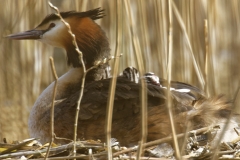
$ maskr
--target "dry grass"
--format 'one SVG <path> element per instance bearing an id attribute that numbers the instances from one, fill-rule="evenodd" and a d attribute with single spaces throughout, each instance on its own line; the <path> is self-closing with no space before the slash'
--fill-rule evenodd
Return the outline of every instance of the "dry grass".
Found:
<path id="1" fill-rule="evenodd" d="M 210 96 L 222 93 L 227 95 L 229 99 L 233 98 L 236 91 L 240 84 L 240 53 L 240 34 L 239 30 L 240 26 L 240 1 L 236 0 L 221 0 L 217 1 L 199 0 L 184 0 L 180 1 L 174 1 L 185 26 L 185 30 L 182 30 L 179 21 L 173 12 L 173 28 L 172 35 L 173 39 L 172 75 L 172 79 L 192 84 L 208 91 Z M 27 124 L 29 110 L 38 96 L 47 85 L 53 80 L 49 62 L 49 58 L 52 54 L 55 60 L 56 68 L 59 76 L 67 71 L 67 68 L 64 56 L 63 51 L 34 41 L 12 41 L 2 38 L 6 35 L 33 28 L 48 14 L 53 12 L 48 6 L 47 1 L 29 0 L 19 1 L 10 0 L 6 1 L 1 1 L 0 20 L 0 35 L 2 35 L 0 39 L 0 135 L 0 139 L 5 137 L 9 140 L 20 140 L 28 137 Z M 130 0 L 130 6 L 133 21 L 135 24 L 134 31 L 140 44 L 140 50 L 136 54 L 143 57 L 145 70 L 154 72 L 161 77 L 167 78 L 168 46 L 169 33 L 168 4 L 166 0 L 152 0 L 148 1 L 142 0 Z M 74 10 L 83 11 L 99 7 L 104 8 L 107 16 L 102 19 L 97 21 L 103 28 L 109 38 L 113 56 L 118 42 L 118 51 L 124 55 L 120 60 L 120 71 L 129 66 L 137 66 L 137 62 L 130 27 L 130 20 L 127 14 L 125 6 L 122 4 L 120 9 L 122 17 L 120 25 L 122 32 L 120 36 L 122 40 L 121 42 L 117 41 L 117 20 L 116 16 L 117 6 L 117 1 L 99 0 L 76 0 L 68 1 L 52 0 L 51 2 L 58 7 L 61 11 Z M 186 36 L 188 36 L 192 51 L 200 70 L 196 72 L 194 68 L 193 60 Z M 203 85 L 198 76 L 198 72 L 203 73 L 207 87 Z M 205 39 L 204 22 L 206 18 L 207 22 L 208 37 L 207 42 Z M 240 97 L 238 96 L 236 106 L 240 107 Z"/>

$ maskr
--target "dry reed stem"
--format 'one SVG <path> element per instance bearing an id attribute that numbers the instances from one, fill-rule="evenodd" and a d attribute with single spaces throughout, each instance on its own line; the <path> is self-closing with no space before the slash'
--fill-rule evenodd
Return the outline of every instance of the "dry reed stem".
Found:
<path id="1" fill-rule="evenodd" d="M 115 59 L 113 66 L 113 72 L 112 77 L 110 83 L 109 93 L 107 105 L 106 116 L 107 114 L 106 121 L 106 137 L 107 145 L 108 159 L 112 159 L 112 155 L 111 140 L 111 136 L 112 120 L 112 116 L 114 105 L 115 90 L 116 86 L 117 76 L 119 68 L 119 59 Z M 118 55 L 120 51 L 121 46 L 120 44 L 122 40 L 122 24 L 121 26 L 122 18 L 122 11 L 121 13 L 122 8 L 122 4 L 121 0 L 118 0 L 117 3 L 117 8 L 116 21 L 117 23 L 116 28 L 117 26 L 116 33 L 117 38 L 115 52 L 115 57 L 118 57 Z"/>
<path id="2" fill-rule="evenodd" d="M 209 97 L 209 91 L 208 82 L 208 78 L 207 78 L 209 74 L 208 71 L 208 69 L 209 65 L 208 67 L 209 59 L 209 47 L 208 32 L 208 22 L 206 18 L 204 21 L 204 28 L 205 44 L 205 51 L 206 49 L 205 54 L 205 83 L 206 81 L 204 89 L 206 93 L 206 96 Z"/>
<path id="3" fill-rule="evenodd" d="M 51 118 L 50 123 L 51 127 L 50 125 L 51 131 L 51 140 L 48 147 L 44 160 L 46 160 L 49 154 L 50 149 L 54 140 L 55 133 L 54 132 L 54 113 L 55 99 L 57 90 L 58 78 L 55 67 L 53 58 L 52 57 L 48 58 L 50 59 L 51 68 L 53 76 L 55 80 L 53 94 L 51 108 Z"/>
<path id="4" fill-rule="evenodd" d="M 146 5 L 146 1 L 144 0 L 139 0 L 139 3 L 137 3 L 138 8 L 140 9 L 139 13 L 140 25 L 141 33 L 142 33 L 141 35 L 143 36 L 143 40 L 142 44 L 143 44 L 141 47 L 143 51 L 142 57 L 144 57 L 145 61 L 143 62 L 146 70 L 149 71 L 150 66 L 151 62 L 150 60 L 151 58 L 151 52 L 149 38 L 149 33 L 147 18 L 146 8 L 144 8 Z"/>
<path id="5" fill-rule="evenodd" d="M 140 95 L 141 103 L 141 138 L 139 142 L 139 146 L 137 154 L 137 160 L 141 158 L 140 157 L 142 153 L 143 148 L 143 144 L 145 143 L 147 135 L 147 99 L 146 84 L 144 80 L 142 79 L 140 79 L 141 89 Z M 140 75 L 143 75 L 145 69 L 144 68 L 139 41 L 135 29 L 136 27 L 132 17 L 132 15 L 130 7 L 130 2 L 128 1 L 124 1 L 125 6 L 126 10 L 126 13 L 129 19 L 131 36 L 134 52 L 137 59 L 137 63 L 139 70 Z"/>
<path id="6" fill-rule="evenodd" d="M 169 36 L 168 53 L 168 59 L 167 76 L 167 82 L 168 80 L 167 89 L 167 105 L 168 113 L 170 121 L 172 133 L 173 135 L 173 139 L 176 155 L 177 159 L 181 159 L 181 157 L 178 142 L 176 135 L 175 125 L 174 122 L 172 110 L 172 104 L 170 86 L 171 81 L 172 69 L 172 58 L 173 52 L 172 54 L 173 44 L 173 38 L 172 17 L 172 4 L 171 6 L 172 1 L 170 0 L 168 0 L 169 18 Z"/>
<path id="7" fill-rule="evenodd" d="M 159 64 L 161 61 L 162 65 L 162 70 L 163 78 L 166 77 L 167 77 L 167 64 L 168 42 L 168 22 L 167 5 L 167 1 L 162 1 L 156 0 L 155 11 L 156 9 L 156 17 L 157 31 L 158 37 L 162 37 L 160 39 L 162 43 L 162 47 L 160 49 L 159 45 L 157 45 L 158 53 L 158 60 Z"/>
<path id="8" fill-rule="evenodd" d="M 105 59 L 101 61 L 96 62 L 95 65 L 86 70 L 85 64 L 83 60 L 83 55 L 81 51 L 79 49 L 76 40 L 75 36 L 72 32 L 71 30 L 71 26 L 65 21 L 64 20 L 61 16 L 59 11 L 58 8 L 52 5 L 50 1 L 49 3 L 49 6 L 55 10 L 56 10 L 57 14 L 56 15 L 58 16 L 68 29 L 68 32 L 71 36 L 73 40 L 73 44 L 75 47 L 75 49 L 79 55 L 79 58 L 81 62 L 83 69 L 83 74 L 84 72 L 82 79 L 81 88 L 79 98 L 77 102 L 76 114 L 75 116 L 74 131 L 74 135 L 73 144 L 74 142 L 73 149 L 73 155 L 76 156 L 76 150 L 77 132 L 78 120 L 80 109 L 80 104 L 83 96 L 83 92 L 85 83 L 85 78 L 87 73 L 91 70 L 98 67 L 98 66 L 108 62 L 112 59 L 115 57 L 108 57 L 110 58 L 106 59 Z M 121 55 L 117 56 L 116 57 L 114 58 L 116 58 L 120 57 Z M 110 118 L 112 119 L 111 116 Z M 110 145 L 110 140 L 109 143 Z"/>
<path id="9" fill-rule="evenodd" d="M 83 60 L 83 55 L 81 51 L 80 51 L 76 41 L 75 35 L 73 34 L 71 30 L 71 26 L 62 18 L 58 9 L 56 6 L 52 6 L 54 5 L 50 2 L 48 2 L 50 7 L 56 11 L 57 12 L 56 16 L 57 15 L 68 29 L 68 33 L 70 34 L 72 38 L 72 42 L 75 48 L 75 49 L 79 55 L 79 59 L 81 62 L 83 69 L 83 74 L 84 72 L 82 79 L 81 88 L 79 98 L 77 104 L 75 119 L 74 128 L 74 138 L 73 153 L 74 157 L 76 154 L 76 149 L 77 133 L 78 120 L 80 108 L 80 104 L 83 94 L 84 87 L 86 74 L 87 74 L 85 64 Z"/>
<path id="10" fill-rule="evenodd" d="M 184 34 L 186 39 L 187 45 L 189 48 L 193 62 L 194 67 L 199 80 L 202 86 L 203 89 L 205 85 L 205 83 L 202 73 L 198 64 L 196 61 L 195 57 L 194 56 L 190 41 L 187 33 L 186 28 L 179 12 L 174 2 L 174 1 L 171 0 L 171 5 L 174 13 L 182 30 L 182 31 Z"/>

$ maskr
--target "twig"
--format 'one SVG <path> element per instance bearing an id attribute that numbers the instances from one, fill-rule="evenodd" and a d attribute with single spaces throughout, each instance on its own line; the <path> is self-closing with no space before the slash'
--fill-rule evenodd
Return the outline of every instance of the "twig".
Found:
<path id="1" fill-rule="evenodd" d="M 89 159 L 89 155 L 82 155 L 80 156 L 74 156 L 62 157 L 58 157 L 48 158 L 48 160 L 53 160 L 68 159 L 78 159 L 76 158 L 83 159 L 87 159 L 85 160 Z M 161 158 L 145 157 L 140 157 L 141 160 L 169 160 L 169 158 Z M 124 160 L 135 159 L 138 157 L 134 156 L 130 156 L 124 155 L 125 156 L 121 156 L 121 160 Z M 105 159 L 106 153 L 107 152 L 103 152 L 101 153 L 91 155 L 94 157 L 101 157 Z M 37 160 L 42 160 L 42 158 L 38 159 L 34 159 Z"/>
<path id="2" fill-rule="evenodd" d="M 74 159 L 80 159 L 89 160 L 89 155 L 82 155 L 78 156 L 68 156 L 58 157 L 48 158 L 48 160 L 59 160 Z M 103 153 L 93 154 L 92 157 L 99 157 L 104 156 L 104 159 L 106 159 L 107 152 L 101 152 Z M 44 160 L 41 158 L 37 159 L 33 159 L 36 160 Z"/>
<path id="3" fill-rule="evenodd" d="M 34 155 L 40 155 L 47 152 L 47 149 L 41 149 L 43 150 L 29 151 L 25 151 L 21 152 L 13 153 L 8 154 L 0 155 L 0 159 L 9 158 L 20 156 L 25 155 L 23 156 Z M 70 149 L 73 148 L 73 143 L 70 144 L 62 145 L 63 146 L 51 148 L 49 154 L 50 152 L 50 155 L 54 153 L 59 153 Z M 105 146 L 102 144 L 93 144 L 83 143 L 79 145 L 76 145 L 77 150 L 78 149 L 94 148 L 98 149 L 96 148 L 102 148 Z"/>
<path id="4" fill-rule="evenodd" d="M 145 143 L 145 144 L 142 145 L 145 147 L 147 147 L 160 144 L 165 142 L 169 142 L 172 141 L 173 137 L 172 136 L 168 136 L 170 137 L 167 137 L 157 140 Z M 128 149 L 117 152 L 113 154 L 114 158 L 116 156 L 118 156 L 125 153 L 136 151 L 138 148 L 138 146 L 133 147 L 129 148 Z M 180 138 L 184 137 L 184 133 L 182 133 L 175 136 L 178 138 Z"/>
<path id="5" fill-rule="evenodd" d="M 52 57 L 48 58 L 50 59 L 51 68 L 53 76 L 55 80 L 53 94 L 51 106 L 51 140 L 48 147 L 44 160 L 46 160 L 49 154 L 50 149 L 54 140 L 55 135 L 54 130 L 54 112 L 55 100 L 57 89 L 58 78 L 55 67 L 53 58 Z"/>
<path id="6" fill-rule="evenodd" d="M 85 64 L 83 60 L 83 55 L 81 51 L 79 49 L 76 40 L 75 35 L 72 33 L 71 26 L 65 21 L 64 20 L 60 14 L 60 13 L 57 7 L 53 6 L 51 2 L 49 2 L 49 6 L 57 12 L 56 15 L 58 16 L 68 29 L 68 33 L 71 35 L 73 42 L 74 47 L 75 45 L 75 49 L 79 55 L 79 58 L 81 62 L 83 69 L 83 74 L 84 72 L 82 79 L 81 88 L 79 98 L 77 104 L 75 119 L 74 128 L 74 138 L 73 153 L 74 157 L 76 154 L 76 148 L 77 132 L 78 120 L 80 108 L 80 105 L 83 94 L 84 87 L 86 74 L 87 74 Z"/>
<path id="7" fill-rule="evenodd" d="M 80 109 L 80 104 L 83 96 L 83 92 L 85 83 L 86 74 L 91 70 L 98 67 L 98 66 L 108 62 L 109 61 L 115 57 L 112 57 L 105 59 L 101 61 L 96 62 L 94 66 L 91 67 L 86 70 L 85 64 L 83 60 L 83 55 L 78 46 L 76 40 L 75 36 L 72 32 L 71 27 L 61 16 L 59 11 L 58 8 L 52 5 L 50 1 L 49 3 L 49 6 L 55 10 L 56 10 L 57 13 L 55 14 L 58 16 L 68 29 L 68 33 L 71 35 L 73 42 L 74 47 L 75 45 L 75 49 L 79 55 L 79 58 L 81 62 L 83 69 L 83 74 L 81 86 L 79 97 L 78 102 L 77 100 L 77 105 L 75 118 L 74 127 L 74 137 L 73 144 L 74 142 L 73 149 L 73 155 L 76 156 L 76 150 L 77 132 L 78 120 Z M 120 57 L 121 55 L 116 57 L 114 58 Z"/>
<path id="8" fill-rule="evenodd" d="M 176 154 L 177 159 L 181 159 L 181 156 L 179 148 L 178 141 L 176 135 L 175 125 L 174 122 L 172 110 L 172 101 L 170 88 L 172 69 L 172 53 L 173 45 L 172 24 L 172 4 L 171 6 L 172 0 L 170 0 L 168 1 L 169 13 L 169 33 L 168 56 L 167 79 L 168 83 L 167 88 L 167 106 L 170 122 L 173 136 L 173 140 L 175 148 Z"/>
<path id="9" fill-rule="evenodd" d="M 231 148 L 231 146 L 225 142 L 221 143 L 228 149 L 226 150 L 233 150 L 233 148 Z"/>
<path id="10" fill-rule="evenodd" d="M 235 127 L 234 130 L 239 137 L 240 135 L 240 133 L 239 132 Z"/>
<path id="11" fill-rule="evenodd" d="M 17 145 L 14 145 L 9 148 L 5 150 L 0 152 L 0 155 L 3 155 L 15 150 L 21 149 L 21 148 L 34 141 L 35 140 L 37 139 L 34 138 L 32 138 L 28 140 Z"/>
<path id="12" fill-rule="evenodd" d="M 140 157 L 141 160 L 169 160 L 169 158 L 160 158 L 146 157 Z M 138 158 L 135 156 L 121 156 L 121 160 L 128 160 L 133 159 L 133 160 Z"/>
<path id="13" fill-rule="evenodd" d="M 47 159 L 49 160 L 56 160 L 65 159 L 63 160 L 68 159 L 73 159 L 77 158 L 81 159 L 85 159 L 87 160 L 88 158 L 89 157 L 85 155 L 81 156 L 83 155 L 79 156 L 75 156 L 65 157 L 55 157 Z M 145 157 L 141 157 L 141 160 L 170 160 L 167 158 L 159 158 Z M 121 160 L 123 160 L 136 159 L 136 156 L 121 156 Z M 107 154 L 105 153 L 98 153 L 100 154 L 95 154 L 92 156 L 97 157 L 104 156 Z M 37 160 L 43 160 L 41 159 L 34 159 Z"/>
<path id="14" fill-rule="evenodd" d="M 143 145 L 144 147 L 148 147 L 156 145 L 163 143 L 172 141 L 173 137 L 171 136 L 170 136 L 160 139 L 154 141 L 148 142 Z M 192 134 L 194 132 L 196 135 L 202 133 L 209 131 L 212 128 L 219 128 L 219 125 L 216 125 L 212 127 L 206 127 L 195 130 L 190 131 L 186 134 Z M 122 154 L 134 151 L 136 151 L 138 147 L 136 146 L 134 147 L 128 148 L 128 149 L 117 152 L 113 154 L 114 157 Z M 178 138 L 182 138 L 184 137 L 186 133 L 180 133 L 182 134 L 177 134 L 176 137 Z"/>
<path id="15" fill-rule="evenodd" d="M 0 155 L 0 159 L 9 158 L 20 156 L 25 155 L 23 156 L 33 155 L 37 156 L 47 152 L 47 149 L 42 149 L 40 150 L 32 151 L 28 151 L 13 153 L 8 154 Z M 84 141 L 80 141 L 80 143 L 77 143 L 76 148 L 79 149 L 88 149 L 103 150 L 104 146 L 102 143 L 91 143 Z M 64 151 L 66 151 L 72 148 L 73 148 L 74 143 L 70 143 L 70 144 L 63 145 L 58 147 L 51 148 L 49 153 L 51 154 L 49 155 L 55 155 Z M 157 145 L 161 143 L 168 142 L 172 141 L 172 136 L 168 136 L 170 137 L 167 137 L 160 139 L 143 144 L 143 147 L 149 147 Z M 213 128 L 219 128 L 219 126 L 217 124 L 216 126 L 210 127 L 206 127 L 188 132 L 187 132 L 188 135 L 193 133 L 197 135 L 208 131 L 212 129 Z M 139 148 L 137 146 L 128 149 L 117 152 L 113 154 L 114 157 L 118 156 L 122 154 L 130 152 L 135 151 Z M 63 157 L 47 158 L 50 159 L 68 159 L 72 159 L 76 158 L 87 159 L 89 158 L 89 155 L 85 155 L 87 156 L 79 156 L 67 157 Z M 91 156 L 96 157 L 103 156 L 107 156 L 107 151 L 106 153 L 105 151 L 98 154 L 94 154 Z M 177 138 L 181 138 L 187 133 L 183 133 L 177 135 Z"/>
<path id="16" fill-rule="evenodd" d="M 144 145 L 142 145 L 146 142 L 147 132 L 147 97 L 146 84 L 144 80 L 145 79 L 140 79 L 141 89 L 140 97 L 141 101 L 141 138 L 139 142 L 139 145 L 136 159 L 140 159 Z M 129 18 L 130 25 L 130 29 L 131 33 L 134 52 L 136 56 L 140 75 L 143 75 L 145 69 L 143 63 L 139 41 L 135 30 L 133 29 L 136 28 L 135 24 L 132 18 L 132 14 L 130 8 L 130 1 L 124 1 L 125 6 L 126 8 L 126 12 Z"/>

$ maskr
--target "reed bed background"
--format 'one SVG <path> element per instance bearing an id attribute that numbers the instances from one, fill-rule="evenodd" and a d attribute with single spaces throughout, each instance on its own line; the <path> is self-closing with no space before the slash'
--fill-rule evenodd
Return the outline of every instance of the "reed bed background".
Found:
<path id="1" fill-rule="evenodd" d="M 210 97 L 219 94 L 225 94 L 230 100 L 233 99 L 240 84 L 240 44 L 240 1 L 236 0 L 220 0 L 216 1 L 212 0 L 190 0 L 174 1 L 186 30 L 182 30 L 181 25 L 173 12 L 173 31 L 169 32 L 168 0 L 129 0 L 132 17 L 132 23 L 136 24 L 133 29 L 140 44 L 140 50 L 137 54 L 143 56 L 145 72 L 151 71 L 163 78 L 167 78 L 167 72 L 169 33 L 173 35 L 173 42 L 172 79 L 192 84 L 206 91 Z M 7 138 L 8 141 L 25 139 L 29 136 L 27 126 L 29 112 L 39 94 L 53 81 L 49 60 L 50 55 L 54 57 L 57 72 L 59 76 L 66 72 L 68 68 L 63 50 L 46 45 L 36 41 L 12 41 L 2 37 L 10 34 L 31 29 L 38 25 L 46 15 L 54 12 L 48 5 L 48 1 L 30 0 L 20 0 L 22 1 L 10 0 L 7 1 L 1 0 L 0 13 L 0 113 L 0 139 Z M 52 0 L 51 2 L 62 11 L 67 11 L 71 10 L 84 11 L 100 7 L 104 8 L 106 16 L 97 22 L 105 31 L 109 39 L 111 47 L 111 54 L 114 55 L 116 47 L 119 44 L 119 52 L 124 54 L 120 59 L 120 71 L 129 66 L 137 67 L 136 60 L 132 43 L 132 38 L 130 30 L 130 20 L 122 0 L 117 1 L 101 0 Z M 191 50 L 187 42 L 186 35 L 188 36 L 192 51 L 200 70 L 197 72 L 194 68 Z M 118 24 L 116 18 L 117 2 L 121 3 L 120 7 L 122 18 Z M 117 26 L 123 30 L 121 36 L 122 41 L 117 43 Z M 239 108 L 240 100 L 240 95 L 238 95 L 235 106 Z M 202 74 L 204 79 L 204 83 L 199 79 L 198 74 Z"/>

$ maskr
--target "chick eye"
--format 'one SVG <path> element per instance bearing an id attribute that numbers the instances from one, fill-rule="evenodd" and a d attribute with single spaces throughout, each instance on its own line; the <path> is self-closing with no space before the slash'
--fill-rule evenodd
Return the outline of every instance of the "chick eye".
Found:
<path id="1" fill-rule="evenodd" d="M 54 27 L 55 27 L 55 23 L 51 23 L 49 26 L 48 30 Z"/>

